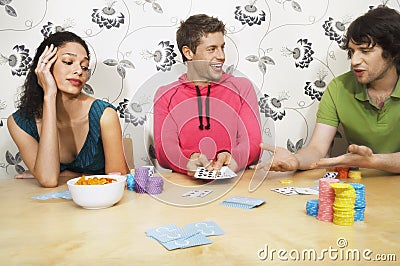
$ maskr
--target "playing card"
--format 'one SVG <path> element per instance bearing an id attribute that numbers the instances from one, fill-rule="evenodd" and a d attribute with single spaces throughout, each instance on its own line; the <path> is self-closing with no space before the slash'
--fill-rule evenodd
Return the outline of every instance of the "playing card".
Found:
<path id="1" fill-rule="evenodd" d="M 166 225 L 147 230 L 146 233 L 147 236 L 156 240 L 169 250 L 172 250 L 180 248 L 185 248 L 212 243 L 212 241 L 206 237 L 206 234 L 202 233 L 203 232 L 194 226 L 194 224 L 190 224 L 184 229 L 182 229 L 177 226 L 173 224 L 168 224 Z M 212 222 L 204 222 L 198 224 L 207 224 L 211 229 L 215 224 L 217 231 L 219 229 L 218 233 L 222 231 L 216 224 Z M 210 235 L 213 235 L 209 232 L 206 232 Z M 218 234 L 214 232 L 214 236 Z M 203 228 L 204 231 L 204 225 Z"/>
<path id="2" fill-rule="evenodd" d="M 180 249 L 201 245 L 210 244 L 213 242 L 205 236 L 198 232 L 197 233 L 187 238 L 183 238 L 174 240 L 167 242 L 161 242 L 162 245 L 169 250 L 173 250 L 175 249 L 182 248 Z"/>
<path id="3" fill-rule="evenodd" d="M 184 197 L 201 198 L 202 198 L 211 193 L 213 191 L 211 190 L 192 190 L 188 192 L 187 192 L 181 195 Z"/>
<path id="4" fill-rule="evenodd" d="M 285 187 L 281 188 L 275 188 L 270 190 L 277 192 L 281 194 L 288 195 L 288 196 L 290 195 L 294 195 L 298 194 L 295 189 L 294 187 Z"/>
<path id="5" fill-rule="evenodd" d="M 154 166 L 142 166 L 149 169 L 148 173 L 148 177 L 153 177 L 155 172 L 154 170 Z"/>
<path id="6" fill-rule="evenodd" d="M 323 178 L 336 178 L 338 174 L 338 172 L 327 172 L 325 173 Z"/>
<path id="7" fill-rule="evenodd" d="M 222 235 L 225 233 L 224 232 L 215 222 L 211 221 L 206 221 L 208 222 L 200 222 L 189 224 L 186 225 L 185 228 L 192 229 L 197 231 L 206 236 L 217 235 Z"/>
<path id="8" fill-rule="evenodd" d="M 308 195 L 316 195 L 318 194 L 318 190 L 315 190 L 311 188 L 303 188 L 295 187 L 295 191 L 299 194 Z"/>
<path id="9" fill-rule="evenodd" d="M 166 242 L 174 240 L 188 237 L 187 232 L 177 226 L 173 224 L 166 224 L 168 225 L 161 226 L 156 228 L 150 229 L 146 231 L 146 235 L 151 237 L 155 239 L 160 242 Z"/>
<path id="10" fill-rule="evenodd" d="M 219 170 L 215 170 L 209 171 L 204 168 L 206 167 L 198 167 L 196 171 L 194 176 L 197 178 L 202 179 L 220 179 L 231 178 L 237 175 L 231 170 L 231 169 L 226 166 L 224 166 Z"/>
<path id="11" fill-rule="evenodd" d="M 222 204 L 220 205 L 238 208 L 249 209 L 251 209 L 260 205 L 264 203 L 265 201 L 264 199 L 254 198 L 238 196 L 234 196 L 234 197 L 229 198 L 220 203 Z"/>
<path id="12" fill-rule="evenodd" d="M 59 198 L 70 200 L 72 199 L 72 197 L 69 190 L 65 190 L 63 191 L 59 191 L 47 193 L 35 196 L 32 196 L 33 199 L 44 200 L 50 199 Z"/>

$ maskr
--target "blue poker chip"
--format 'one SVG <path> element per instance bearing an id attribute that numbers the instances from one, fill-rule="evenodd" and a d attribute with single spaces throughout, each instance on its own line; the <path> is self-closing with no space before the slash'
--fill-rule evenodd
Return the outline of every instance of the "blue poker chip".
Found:
<path id="1" fill-rule="evenodd" d="M 356 195 L 356 199 L 354 205 L 355 214 L 354 215 L 354 221 L 364 221 L 365 215 L 364 216 L 366 204 L 365 197 L 365 187 L 363 184 L 357 183 L 350 183 L 350 185 L 352 185 L 355 190 Z"/>
<path id="2" fill-rule="evenodd" d="M 317 216 L 318 214 L 318 199 L 310 199 L 312 200 L 308 200 L 306 204 L 306 211 L 307 215 L 312 216 Z"/>
<path id="3" fill-rule="evenodd" d="M 133 191 L 135 187 L 135 183 L 134 176 L 133 174 L 129 174 L 125 175 L 127 176 L 126 183 L 127 181 L 127 189 Z"/>

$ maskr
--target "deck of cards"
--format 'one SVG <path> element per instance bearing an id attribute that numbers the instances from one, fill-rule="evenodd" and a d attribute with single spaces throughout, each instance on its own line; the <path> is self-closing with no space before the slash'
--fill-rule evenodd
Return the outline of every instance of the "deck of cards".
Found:
<path id="1" fill-rule="evenodd" d="M 200 179 L 207 179 L 211 180 L 216 179 L 224 179 L 231 178 L 237 176 L 235 172 L 232 171 L 229 167 L 225 166 L 224 166 L 219 170 L 215 170 L 209 171 L 204 167 L 198 167 L 195 173 L 194 177 Z"/>

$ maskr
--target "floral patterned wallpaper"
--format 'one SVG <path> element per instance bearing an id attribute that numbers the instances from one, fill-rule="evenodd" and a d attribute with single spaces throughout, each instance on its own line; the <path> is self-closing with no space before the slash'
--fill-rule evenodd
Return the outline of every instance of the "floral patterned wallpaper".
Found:
<path id="1" fill-rule="evenodd" d="M 399 0 L 318 0 L 237 0 L 202 1 L 184 0 L 94 0 L 78 1 L 34 0 L 30 1 L 14 0 L 0 0 L 0 76 L 3 85 L 0 100 L 0 178 L 8 178 L 26 169 L 6 127 L 6 119 L 15 109 L 15 102 L 37 47 L 43 38 L 56 31 L 68 30 L 76 33 L 85 39 L 91 50 L 90 78 L 83 92 L 110 102 L 117 107 L 124 135 L 133 139 L 135 165 L 155 163 L 152 142 L 152 101 L 154 93 L 159 86 L 173 81 L 186 70 L 175 42 L 175 33 L 180 21 L 193 14 L 204 13 L 217 17 L 227 24 L 225 72 L 245 76 L 253 82 L 258 94 L 264 141 L 286 147 L 294 152 L 308 143 L 312 133 L 318 104 L 329 81 L 350 69 L 346 53 L 339 48 L 343 34 L 351 21 L 375 6 L 384 5 L 400 10 Z"/>

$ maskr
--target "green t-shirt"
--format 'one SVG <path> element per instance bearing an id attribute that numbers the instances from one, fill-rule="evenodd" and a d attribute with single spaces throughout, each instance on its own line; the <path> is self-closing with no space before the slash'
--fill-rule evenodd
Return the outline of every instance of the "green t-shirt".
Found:
<path id="1" fill-rule="evenodd" d="M 396 87 L 391 96 L 387 98 L 382 109 L 377 108 L 370 100 L 368 95 L 366 86 L 358 83 L 352 71 L 350 71 L 332 80 L 325 91 L 318 108 L 317 117 L 317 123 L 325 124 L 337 127 L 341 122 L 348 142 L 352 144 L 364 145 L 369 147 L 376 153 L 391 153 L 400 151 L 400 82 L 397 82 Z"/>

